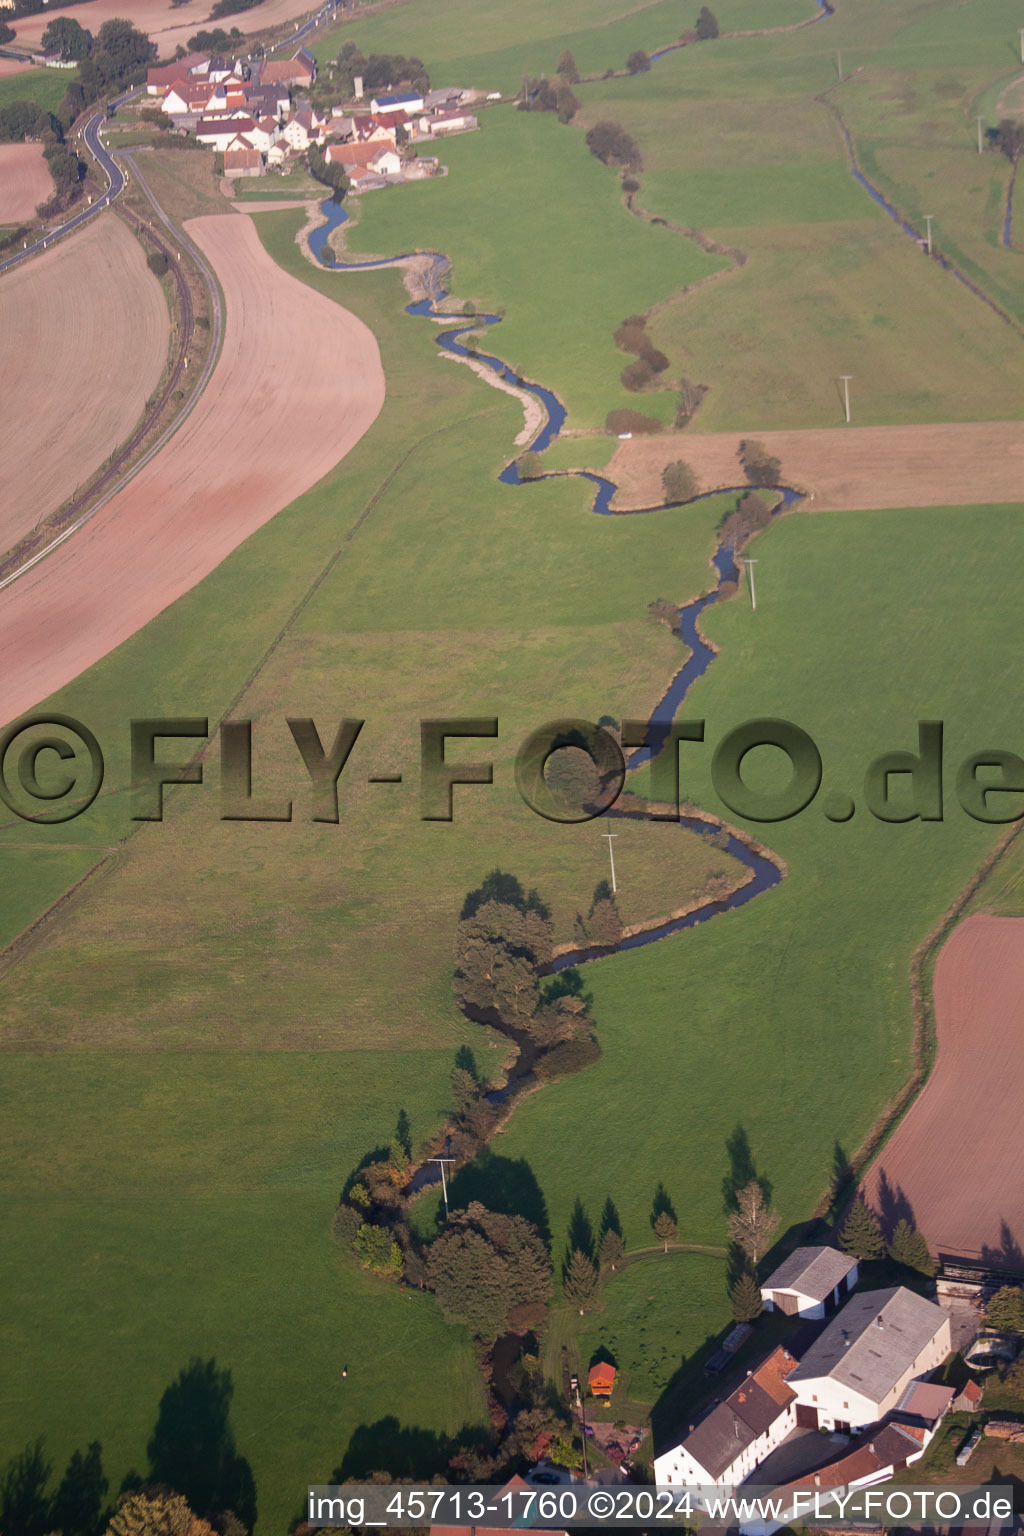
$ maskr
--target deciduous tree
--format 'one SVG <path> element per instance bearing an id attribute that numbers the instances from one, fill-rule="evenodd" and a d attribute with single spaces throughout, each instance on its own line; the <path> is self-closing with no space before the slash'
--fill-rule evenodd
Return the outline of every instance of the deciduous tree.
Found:
<path id="1" fill-rule="evenodd" d="M 666 465 L 662 473 L 662 486 L 665 503 L 677 503 L 689 501 L 698 494 L 699 486 L 697 476 L 689 464 L 680 459 Z"/>
<path id="2" fill-rule="evenodd" d="M 771 1239 L 779 1224 L 779 1215 L 766 1204 L 761 1184 L 755 1179 L 737 1192 L 737 1210 L 729 1218 L 729 1235 L 747 1256 L 754 1270 L 770 1246 Z"/>

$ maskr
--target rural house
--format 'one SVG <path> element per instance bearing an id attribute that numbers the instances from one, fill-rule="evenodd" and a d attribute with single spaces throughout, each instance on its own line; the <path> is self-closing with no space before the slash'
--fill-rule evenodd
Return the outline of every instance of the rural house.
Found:
<path id="1" fill-rule="evenodd" d="M 780 1345 L 725 1401 L 717 1405 L 680 1443 L 654 1458 L 656 1484 L 709 1484 L 725 1486 L 741 1482 L 796 1428 L 796 1394 L 786 1378 L 796 1367 L 796 1358 Z"/>
<path id="2" fill-rule="evenodd" d="M 150 67 L 147 71 L 147 95 L 161 95 L 168 88 L 189 76 L 197 66 L 206 65 L 206 56 L 200 53 L 192 53 L 167 65 Z"/>
<path id="3" fill-rule="evenodd" d="M 798 1398 L 797 1421 L 804 1426 L 844 1432 L 878 1422 L 896 1405 L 910 1381 L 935 1369 L 951 1351 L 950 1316 L 935 1304 L 902 1286 L 854 1295 L 807 1350 L 787 1381 Z"/>
<path id="4" fill-rule="evenodd" d="M 766 1311 L 778 1310 L 786 1315 L 808 1318 L 821 1318 L 834 1311 L 841 1301 L 857 1283 L 858 1267 L 856 1260 L 830 1247 L 798 1247 L 761 1285 L 761 1293 Z"/>
<path id="5" fill-rule="evenodd" d="M 224 152 L 224 176 L 230 178 L 260 176 L 264 170 L 260 151 L 237 138 Z"/>
<path id="6" fill-rule="evenodd" d="M 221 117 L 217 118 L 203 119 L 197 124 L 196 135 L 198 142 L 205 144 L 220 152 L 227 150 L 237 136 L 243 136 L 251 133 L 256 126 L 250 118 Z"/>

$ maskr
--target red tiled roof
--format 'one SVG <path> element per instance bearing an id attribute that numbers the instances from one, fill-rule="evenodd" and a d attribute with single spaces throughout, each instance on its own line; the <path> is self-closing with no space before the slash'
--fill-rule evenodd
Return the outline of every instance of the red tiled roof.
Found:
<path id="1" fill-rule="evenodd" d="M 386 139 L 361 144 L 351 143 L 328 146 L 327 159 L 334 164 L 366 166 L 387 150 L 395 150 L 394 140 Z"/>
<path id="2" fill-rule="evenodd" d="M 289 60 L 291 61 L 269 61 L 263 65 L 260 78 L 260 84 L 285 84 L 298 79 L 312 79 L 312 71 L 301 61 Z"/>
<path id="3" fill-rule="evenodd" d="M 259 151 L 255 148 L 240 148 L 228 148 L 224 153 L 224 162 L 225 168 L 258 168 L 261 163 L 261 157 Z"/>
<path id="4" fill-rule="evenodd" d="M 616 1367 L 607 1362 L 599 1362 L 590 1368 L 588 1375 L 588 1382 L 591 1387 L 612 1387 L 616 1374 Z"/>

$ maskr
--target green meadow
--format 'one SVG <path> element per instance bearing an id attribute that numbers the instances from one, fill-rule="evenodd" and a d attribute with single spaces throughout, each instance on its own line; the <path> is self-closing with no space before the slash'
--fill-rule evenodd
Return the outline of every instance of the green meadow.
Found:
<path id="1" fill-rule="evenodd" d="M 31 101 L 44 110 L 55 112 L 66 91 L 70 72 L 52 69 L 40 68 L 0 79 L 0 107 L 4 107 L 15 101 Z"/>

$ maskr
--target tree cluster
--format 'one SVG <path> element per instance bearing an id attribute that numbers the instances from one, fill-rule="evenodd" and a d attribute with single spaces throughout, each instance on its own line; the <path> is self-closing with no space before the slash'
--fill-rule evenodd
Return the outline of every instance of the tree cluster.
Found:
<path id="1" fill-rule="evenodd" d="M 456 950 L 455 993 L 460 1005 L 470 1018 L 523 1032 L 544 1051 L 593 1034 L 593 1022 L 579 992 L 557 985 L 557 978 L 543 988 L 538 971 L 552 959 L 553 939 L 550 912 L 535 890 L 526 893 L 515 877 L 494 869 L 477 889 L 467 895 L 458 927 Z"/>
<path id="2" fill-rule="evenodd" d="M 415 91 L 422 95 L 430 90 L 430 78 L 422 60 L 415 56 L 408 56 L 371 53 L 365 56 L 354 41 L 348 40 L 343 44 L 336 61 L 336 82 L 345 96 L 354 94 L 354 78 L 361 77 L 365 94 L 373 95 L 401 88 Z"/>
<path id="3" fill-rule="evenodd" d="M 669 358 L 656 347 L 646 330 L 645 316 L 631 316 L 624 321 L 615 332 L 615 341 L 620 350 L 636 354 L 636 361 L 628 366 L 621 375 L 621 382 L 626 389 L 635 392 L 648 388 L 669 366 Z"/>
<path id="4" fill-rule="evenodd" d="M 628 73 L 632 75 L 649 71 L 651 66 L 651 59 L 647 52 L 638 48 L 629 54 L 626 65 Z"/>
<path id="5" fill-rule="evenodd" d="M 607 880 L 602 879 L 596 886 L 588 914 L 585 919 L 580 913 L 576 915 L 574 936 L 578 945 L 612 948 L 619 944 L 623 936 L 623 925 L 615 897 Z"/>
<path id="6" fill-rule="evenodd" d="M 535 1226 L 520 1216 L 493 1213 L 475 1201 L 464 1210 L 452 1212 L 441 1235 L 429 1247 L 426 1264 L 427 1280 L 447 1320 L 467 1326 L 477 1339 L 493 1340 L 508 1330 L 514 1314 L 538 1313 L 546 1305 L 551 1289 L 551 1262 Z"/>
<path id="7" fill-rule="evenodd" d="M 748 481 L 752 486 L 764 488 L 778 485 L 781 472 L 781 461 L 776 457 L 770 455 L 764 444 L 758 440 L 746 439 L 740 443 L 739 453 L 742 466 Z"/>
<path id="8" fill-rule="evenodd" d="M 719 35 L 719 26 L 716 18 L 711 10 L 707 6 L 703 6 L 699 14 L 695 29 L 697 39 L 701 41 L 716 39 Z"/>
<path id="9" fill-rule="evenodd" d="M 91 49 L 91 36 L 74 17 L 58 16 L 49 22 L 42 35 L 41 44 L 44 51 L 56 51 L 64 61 L 71 60 L 80 61 L 88 57 Z"/>
<path id="10" fill-rule="evenodd" d="M 987 1324 L 995 1328 L 1015 1332 L 1024 1332 L 1024 1287 L 1007 1285 L 996 1291 L 985 1306 L 985 1319 Z"/>
<path id="11" fill-rule="evenodd" d="M 528 76 L 524 78 L 517 109 L 524 111 L 555 112 L 562 124 L 568 124 L 578 112 L 580 104 L 568 81 L 562 79 L 534 78 Z"/>
<path id="12" fill-rule="evenodd" d="M 44 138 L 48 135 L 56 137 L 60 135 L 60 125 L 55 118 L 32 102 L 16 98 L 0 108 L 0 143 L 22 142 L 27 138 Z"/>
<path id="13" fill-rule="evenodd" d="M 664 467 L 662 474 L 662 486 L 664 499 L 667 504 L 685 503 L 693 499 L 700 492 L 699 480 L 690 465 L 683 460 L 676 460 Z"/>
<path id="14" fill-rule="evenodd" d="M 200 30 L 188 40 L 189 50 L 203 52 L 219 52 L 242 40 L 243 35 L 238 27 L 232 27 L 229 32 L 222 28 Z"/>
<path id="15" fill-rule="evenodd" d="M 590 152 L 607 165 L 616 165 L 634 171 L 642 170 L 642 159 L 638 145 L 621 125 L 611 120 L 601 120 L 586 133 L 586 143 Z"/>
<path id="16" fill-rule="evenodd" d="M 1024 154 L 1024 121 L 1009 118 L 1001 120 L 997 128 L 988 132 L 989 143 L 1014 163 Z"/>
<path id="17" fill-rule="evenodd" d="M 735 509 L 721 521 L 720 530 L 722 543 L 732 549 L 739 548 L 750 537 L 769 523 L 772 515 L 772 509 L 762 498 L 751 492 L 738 497 Z"/>
<path id="18" fill-rule="evenodd" d="M 349 178 L 341 165 L 328 160 L 325 151 L 313 142 L 307 150 L 307 163 L 311 176 L 322 184 L 331 188 L 333 192 L 333 200 L 338 203 L 342 202 L 350 187 Z"/>
<path id="19" fill-rule="evenodd" d="M 216 0 L 207 19 L 216 21 L 223 17 L 251 9 L 262 3 L 264 0 Z"/>
<path id="20" fill-rule="evenodd" d="M 570 86 L 579 82 L 580 76 L 573 53 L 569 50 L 565 50 L 560 56 L 556 68 L 557 75 Z"/>

